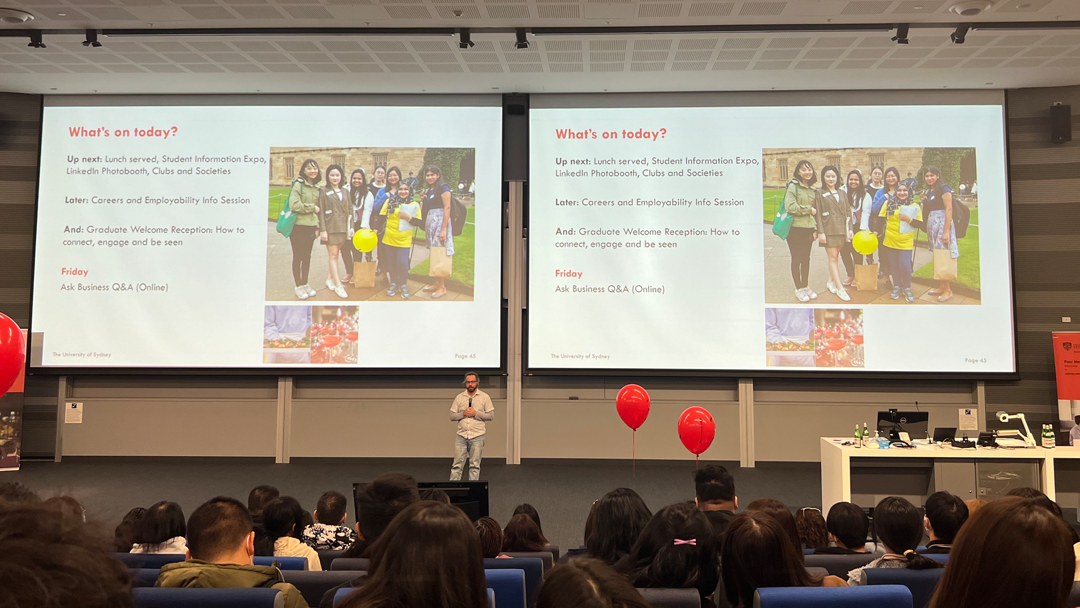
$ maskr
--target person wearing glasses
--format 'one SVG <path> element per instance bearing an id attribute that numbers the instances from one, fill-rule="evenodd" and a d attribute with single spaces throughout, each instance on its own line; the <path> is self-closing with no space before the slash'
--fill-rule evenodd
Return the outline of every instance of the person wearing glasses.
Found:
<path id="1" fill-rule="evenodd" d="M 470 372 L 465 375 L 464 382 L 466 389 L 455 398 L 450 411 L 450 420 L 458 423 L 455 441 L 455 456 L 451 471 L 450 481 L 461 481 L 467 458 L 469 465 L 468 481 L 479 481 L 480 466 L 485 440 L 486 427 L 485 422 L 494 420 L 494 410 L 490 397 L 485 393 L 478 390 L 478 374 Z"/>

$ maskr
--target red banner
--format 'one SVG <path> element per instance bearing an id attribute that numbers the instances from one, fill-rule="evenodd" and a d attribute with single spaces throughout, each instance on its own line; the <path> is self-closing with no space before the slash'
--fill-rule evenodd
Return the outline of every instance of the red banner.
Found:
<path id="1" fill-rule="evenodd" d="M 21 436 L 23 415 L 25 366 L 17 378 L 14 384 L 0 399 L 0 471 L 19 470 L 21 455 Z M 27 332 L 23 329 L 23 336 L 25 341 Z"/>
<path id="2" fill-rule="evenodd" d="M 1080 332 L 1072 332 L 1064 333 L 1054 332 L 1053 340 L 1056 370 L 1057 391 L 1059 400 L 1080 400 Z"/>

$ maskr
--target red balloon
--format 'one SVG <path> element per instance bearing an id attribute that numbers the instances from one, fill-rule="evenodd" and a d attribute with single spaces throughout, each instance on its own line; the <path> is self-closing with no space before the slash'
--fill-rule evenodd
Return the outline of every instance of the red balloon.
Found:
<path id="1" fill-rule="evenodd" d="M 708 449 L 715 437 L 715 421 L 709 412 L 700 406 L 692 406 L 684 411 L 681 415 L 678 422 L 678 435 L 684 446 L 693 454 L 699 455 Z"/>
<path id="2" fill-rule="evenodd" d="M 641 386 L 634 384 L 630 384 L 623 387 L 619 392 L 616 400 L 617 410 L 624 423 L 632 429 L 637 430 L 647 419 L 650 409 L 650 399 L 648 394 Z"/>
<path id="3" fill-rule="evenodd" d="M 4 395 L 16 381 L 25 365 L 26 355 L 26 344 L 21 330 L 14 321 L 0 312 L 0 396 Z"/>

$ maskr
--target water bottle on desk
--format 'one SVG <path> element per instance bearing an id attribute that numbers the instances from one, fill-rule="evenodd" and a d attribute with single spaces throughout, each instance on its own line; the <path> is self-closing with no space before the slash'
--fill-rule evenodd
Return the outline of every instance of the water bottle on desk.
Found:
<path id="1" fill-rule="evenodd" d="M 1056 447 L 1056 439 L 1051 424 L 1044 424 L 1042 427 L 1042 448 L 1052 448 Z"/>
<path id="2" fill-rule="evenodd" d="M 857 423 L 855 427 L 854 437 L 855 447 L 860 449 L 862 446 L 861 430 Z"/>

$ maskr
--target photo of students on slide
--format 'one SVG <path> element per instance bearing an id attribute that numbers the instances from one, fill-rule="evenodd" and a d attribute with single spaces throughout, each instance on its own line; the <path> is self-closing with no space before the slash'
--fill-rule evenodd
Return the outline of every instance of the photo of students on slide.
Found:
<path id="1" fill-rule="evenodd" d="M 266 299 L 271 302 L 424 301 L 473 301 L 475 250 L 475 149 L 459 148 L 322 148 L 271 148 L 271 158 L 267 235 Z M 456 195 L 449 184 L 462 184 L 461 194 Z M 361 243 L 353 240 L 360 233 Z"/>
<path id="2" fill-rule="evenodd" d="M 772 304 L 932 304 L 981 304 L 977 169 L 975 148 L 789 148 L 763 150 L 763 206 L 766 303 Z"/>
<path id="3" fill-rule="evenodd" d="M 770 367 L 843 367 L 862 368 L 865 364 L 863 349 L 864 339 L 861 309 L 830 309 L 799 307 L 765 309 L 766 365 Z"/>

